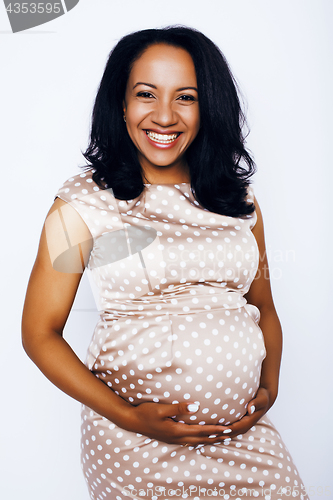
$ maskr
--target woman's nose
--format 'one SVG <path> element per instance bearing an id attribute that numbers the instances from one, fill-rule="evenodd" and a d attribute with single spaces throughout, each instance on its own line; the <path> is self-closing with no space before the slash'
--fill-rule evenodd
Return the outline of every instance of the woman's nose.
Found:
<path id="1" fill-rule="evenodd" d="M 177 121 L 177 116 L 173 108 L 172 103 L 168 102 L 159 101 L 156 106 L 151 120 L 155 123 L 165 127 L 175 124 Z"/>

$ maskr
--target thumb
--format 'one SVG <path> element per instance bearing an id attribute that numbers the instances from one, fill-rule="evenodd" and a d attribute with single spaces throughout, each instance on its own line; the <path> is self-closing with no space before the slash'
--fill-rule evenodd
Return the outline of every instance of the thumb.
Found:
<path id="1" fill-rule="evenodd" d="M 255 411 L 256 409 L 256 405 L 254 404 L 254 400 L 252 401 L 248 404 L 247 411 L 248 415 L 252 415 Z"/>
<path id="2" fill-rule="evenodd" d="M 256 411 L 264 408 L 268 406 L 269 400 L 268 391 L 264 388 L 259 388 L 256 395 L 248 404 L 247 411 L 248 415 L 251 415 Z"/>

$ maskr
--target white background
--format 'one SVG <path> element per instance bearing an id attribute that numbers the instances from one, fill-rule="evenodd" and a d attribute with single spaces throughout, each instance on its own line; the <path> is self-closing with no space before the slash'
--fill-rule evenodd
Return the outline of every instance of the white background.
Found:
<path id="1" fill-rule="evenodd" d="M 80 151 L 86 148 L 93 100 L 109 52 L 120 37 L 135 30 L 172 24 L 185 24 L 199 29 L 219 45 L 226 56 L 247 100 L 251 132 L 247 143 L 255 156 L 259 171 L 255 178 L 255 190 L 263 211 L 275 302 L 284 330 L 284 349 L 279 397 L 270 414 L 288 447 L 313 498 L 333 499 L 332 464 L 332 295 L 332 241 L 331 230 L 333 78 L 332 65 L 333 2 L 329 0 L 169 0 L 165 1 L 109 0 L 82 1 L 69 13 L 45 25 L 13 35 L 2 2 L 0 6 L 1 124 L 1 157 L 2 183 L 1 208 L 2 229 L 1 310 L 1 432 L 0 495 L 5 500 L 89 500 L 79 463 L 79 404 L 60 392 L 47 381 L 24 353 L 20 339 L 20 320 L 27 283 L 36 253 L 42 224 L 56 192 L 64 180 L 76 173 L 84 161 Z M 92 297 L 84 279 L 64 335 L 80 355 L 84 356 L 96 318 Z M 331 492 L 320 496 L 320 487 Z"/>

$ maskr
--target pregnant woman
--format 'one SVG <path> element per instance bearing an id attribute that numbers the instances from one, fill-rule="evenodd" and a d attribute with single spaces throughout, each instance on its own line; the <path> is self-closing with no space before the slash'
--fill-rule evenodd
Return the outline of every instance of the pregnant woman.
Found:
<path id="1" fill-rule="evenodd" d="M 23 344 L 29 356 L 55 385 L 82 403 L 82 466 L 92 500 L 135 498 L 163 499 L 216 497 L 225 499 L 249 497 L 282 500 L 289 496 L 307 499 L 300 476 L 279 434 L 265 414 L 277 397 L 281 347 L 281 329 L 271 296 L 261 214 L 248 182 L 255 165 L 245 148 L 242 127 L 244 120 L 233 78 L 221 51 L 202 33 L 183 27 L 139 31 L 124 37 L 111 52 L 95 102 L 90 144 L 85 156 L 89 163 L 85 170 L 64 182 L 46 219 L 34 268 L 29 282 L 23 317 Z M 100 315 L 84 365 L 61 336 L 85 267 L 90 280 Z"/>

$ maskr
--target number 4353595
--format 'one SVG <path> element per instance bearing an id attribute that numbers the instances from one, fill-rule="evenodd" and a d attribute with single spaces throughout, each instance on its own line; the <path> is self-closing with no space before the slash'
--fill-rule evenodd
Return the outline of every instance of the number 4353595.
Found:
<path id="1" fill-rule="evenodd" d="M 45 13 L 49 13 L 47 14 L 53 13 L 57 14 L 61 13 L 61 2 L 53 3 L 28 3 L 26 2 L 21 4 L 19 3 L 9 3 L 6 8 L 7 12 L 12 13 L 32 13 L 30 14 L 38 13 L 40 14 Z"/>

